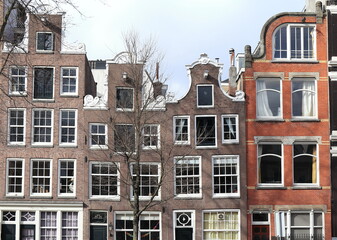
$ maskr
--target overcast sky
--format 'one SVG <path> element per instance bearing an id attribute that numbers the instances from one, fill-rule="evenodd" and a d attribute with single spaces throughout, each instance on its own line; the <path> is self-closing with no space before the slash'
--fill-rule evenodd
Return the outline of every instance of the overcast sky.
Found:
<path id="1" fill-rule="evenodd" d="M 259 40 L 262 27 L 267 20 L 275 14 L 282 12 L 297 12 L 302 11 L 306 0 L 179 0 L 73 0 L 83 15 L 78 14 L 72 9 L 67 10 L 66 18 L 68 23 L 66 33 L 68 42 L 74 42 L 85 43 L 89 60 L 102 59 L 112 59 L 115 55 L 123 50 L 122 33 L 130 29 L 135 29 L 142 37 L 154 36 L 158 44 L 159 49 L 165 54 L 165 61 L 161 68 L 168 77 L 169 91 L 175 92 L 178 97 L 183 95 L 188 89 L 188 80 L 185 65 L 190 64 L 198 59 L 201 53 L 207 53 L 210 58 L 219 58 L 224 67 L 222 79 L 226 79 L 228 74 L 229 60 L 229 49 L 234 48 L 236 53 L 243 52 L 245 45 L 251 45 L 253 51 Z"/>

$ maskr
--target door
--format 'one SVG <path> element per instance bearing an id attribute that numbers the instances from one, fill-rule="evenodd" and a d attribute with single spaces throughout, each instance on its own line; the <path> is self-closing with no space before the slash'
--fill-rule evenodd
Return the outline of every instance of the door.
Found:
<path id="1" fill-rule="evenodd" d="M 107 240 L 107 227 L 105 226 L 90 226 L 90 240 Z"/>
<path id="2" fill-rule="evenodd" d="M 176 240 L 193 240 L 193 229 L 191 228 L 176 228 L 175 231 Z"/>
<path id="3" fill-rule="evenodd" d="M 15 231 L 16 225 L 14 224 L 2 224 L 2 230 L 1 239 L 4 240 L 15 240 Z"/>
<path id="4" fill-rule="evenodd" d="M 253 225 L 253 240 L 269 240 L 269 225 Z"/>
<path id="5" fill-rule="evenodd" d="M 35 240 L 35 225 L 21 225 L 20 228 L 21 228 L 20 231 L 20 240 Z"/>
<path id="6" fill-rule="evenodd" d="M 174 212 L 175 220 L 175 240 L 191 240 L 195 239 L 193 238 L 194 232 L 193 234 L 194 226 L 194 212 L 192 211 L 176 211 Z"/>

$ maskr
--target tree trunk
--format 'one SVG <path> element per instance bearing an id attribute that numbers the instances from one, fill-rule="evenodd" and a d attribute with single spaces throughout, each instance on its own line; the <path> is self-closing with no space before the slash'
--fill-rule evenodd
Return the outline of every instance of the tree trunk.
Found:
<path id="1" fill-rule="evenodd" d="M 137 240 L 142 238 L 138 238 L 139 234 L 139 216 L 138 214 L 134 212 L 133 227 L 133 240 Z"/>

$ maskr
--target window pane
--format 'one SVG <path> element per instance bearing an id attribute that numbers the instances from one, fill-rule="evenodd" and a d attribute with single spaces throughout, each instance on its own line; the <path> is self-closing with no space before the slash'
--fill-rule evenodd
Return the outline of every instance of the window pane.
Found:
<path id="1" fill-rule="evenodd" d="M 316 144 L 294 144 L 293 148 L 294 150 L 294 183 L 316 183 L 317 181 L 317 161 Z"/>
<path id="2" fill-rule="evenodd" d="M 216 144 L 216 140 L 215 133 L 216 135 L 215 126 L 215 117 L 197 117 L 196 120 L 196 138 L 197 136 L 196 142 L 197 140 L 196 145 L 199 146 L 215 146 Z"/>
<path id="3" fill-rule="evenodd" d="M 213 104 L 213 86 L 197 86 L 198 92 L 198 106 L 212 106 Z"/>
<path id="4" fill-rule="evenodd" d="M 34 71 L 34 99 L 52 99 L 53 97 L 53 79 L 54 69 L 52 68 L 35 68 Z"/>
<path id="5" fill-rule="evenodd" d="M 267 79 L 258 79 L 256 82 L 257 86 L 257 97 L 256 101 L 257 115 L 259 117 L 277 117 L 281 116 L 281 106 L 280 101 L 281 103 L 280 96 L 281 98 L 280 85 L 280 79 L 276 78 L 271 78 Z"/>
<path id="6" fill-rule="evenodd" d="M 292 115 L 295 117 L 312 117 L 316 116 L 316 96 L 315 81 L 309 78 L 310 79 L 293 79 L 292 84 Z"/>
<path id="7" fill-rule="evenodd" d="M 116 91 L 116 108 L 127 109 L 132 109 L 133 107 L 133 89 L 121 88 L 117 88 Z"/>
<path id="8" fill-rule="evenodd" d="M 259 157 L 258 155 L 259 161 L 259 183 L 264 183 L 277 184 L 281 183 L 282 169 L 281 163 L 282 165 L 281 157 L 282 159 L 281 150 L 281 145 L 271 144 L 267 144 L 265 145 L 259 145 Z"/>

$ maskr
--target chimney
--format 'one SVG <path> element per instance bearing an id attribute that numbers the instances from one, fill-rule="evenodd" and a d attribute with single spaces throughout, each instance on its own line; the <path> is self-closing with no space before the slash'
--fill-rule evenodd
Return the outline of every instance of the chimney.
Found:
<path id="1" fill-rule="evenodd" d="M 236 91 L 237 87 L 236 83 L 237 71 L 236 66 L 235 68 L 234 61 L 235 51 L 232 47 L 229 51 L 230 56 L 230 60 L 229 77 L 229 95 L 231 96 L 235 96 Z"/>

